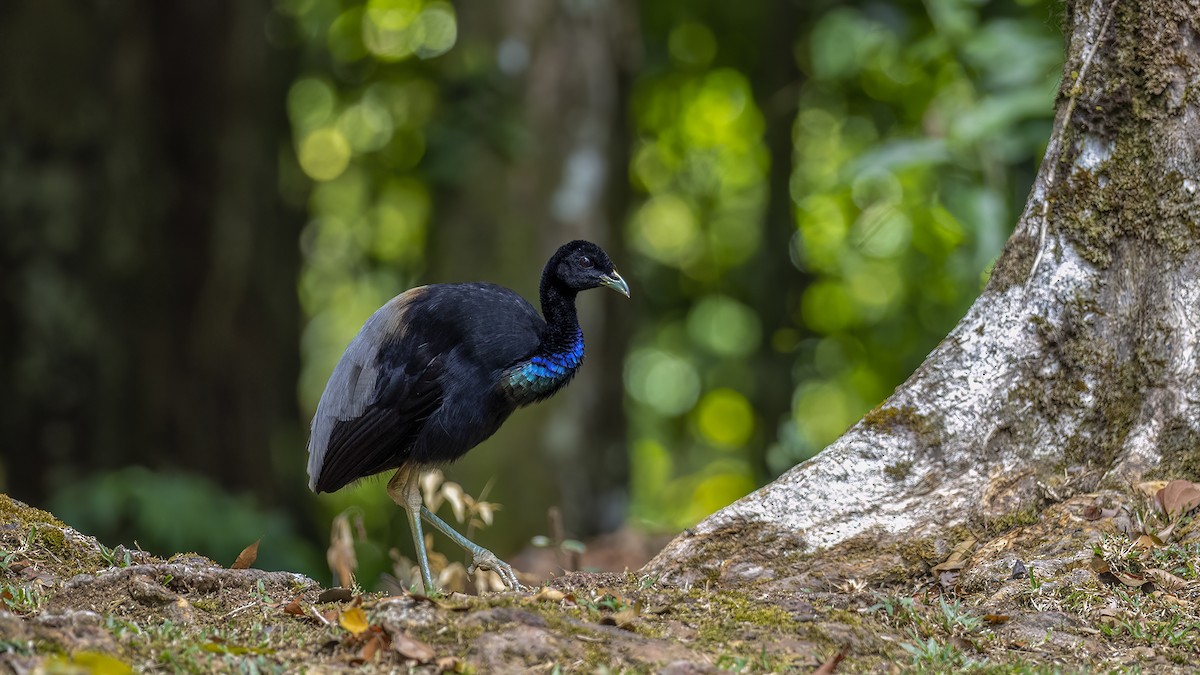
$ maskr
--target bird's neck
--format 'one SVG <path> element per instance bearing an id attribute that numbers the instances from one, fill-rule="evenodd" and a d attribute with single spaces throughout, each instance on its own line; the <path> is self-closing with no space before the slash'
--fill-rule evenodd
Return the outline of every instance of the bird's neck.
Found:
<path id="1" fill-rule="evenodd" d="M 540 291 L 540 299 L 546 326 L 539 349 L 541 354 L 560 354 L 582 349 L 582 336 L 576 309 L 576 293 L 544 279 Z"/>
<path id="2" fill-rule="evenodd" d="M 517 405 L 527 405 L 550 396 L 569 382 L 582 361 L 584 348 L 582 331 L 579 325 L 575 307 L 575 293 L 543 280 L 541 291 L 541 301 L 546 327 L 538 348 L 529 358 L 511 368 L 501 377 L 500 386 Z"/>

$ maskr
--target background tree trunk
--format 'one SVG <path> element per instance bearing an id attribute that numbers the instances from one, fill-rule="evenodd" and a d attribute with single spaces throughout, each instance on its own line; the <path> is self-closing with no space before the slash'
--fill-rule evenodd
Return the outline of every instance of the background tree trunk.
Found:
<path id="1" fill-rule="evenodd" d="M 277 195 L 276 167 L 286 122 L 281 102 L 291 74 L 286 55 L 262 39 L 272 2 L 156 3 L 152 2 L 78 3 L 51 0 L 5 4 L 0 10 L 0 117 L 3 126 L 0 160 L 0 220 L 3 224 L 0 359 L 5 392 L 0 418 L 4 450 L 0 491 L 40 504 L 53 483 L 98 470 L 131 464 L 193 468 L 231 490 L 250 487 L 266 501 L 274 498 L 274 477 L 292 474 L 272 470 L 272 447 L 281 447 L 290 463 L 301 444 L 294 387 L 298 366 L 298 310 L 295 289 L 299 216 L 282 210 Z"/>
<path id="2" fill-rule="evenodd" d="M 1200 229 L 1200 4 L 1195 0 L 1076 0 L 1067 4 L 1068 51 L 1054 132 L 1024 213 L 983 294 L 960 323 L 895 394 L 815 458 L 713 516 L 672 543 L 646 569 L 673 578 L 783 578 L 803 573 L 802 554 L 828 549 L 884 556 L 903 540 L 1033 518 L 1045 505 L 1100 486 L 1120 487 L 1149 474 L 1195 478 L 1200 452 Z"/>
<path id="3" fill-rule="evenodd" d="M 438 197 L 439 211 L 432 233 L 430 259 L 446 263 L 429 274 L 433 281 L 492 280 L 510 285 L 536 304 L 541 267 L 558 245 L 579 237 L 601 243 L 619 265 L 623 259 L 619 226 L 628 203 L 626 105 L 631 55 L 622 51 L 637 42 L 629 34 L 636 24 L 636 12 L 623 0 L 576 4 L 537 0 L 510 0 L 495 7 L 463 14 L 464 41 L 495 52 L 499 72 L 490 80 L 467 82 L 457 96 L 477 99 L 477 111 L 488 110 L 487 125 L 504 133 L 496 148 L 476 148 Z M 467 488 L 478 489 L 490 476 L 499 478 L 492 496 L 504 506 L 513 522 L 529 524 L 535 530 L 517 533 L 502 549 L 524 546 L 530 534 L 546 531 L 546 506 L 561 504 L 568 534 L 579 537 L 614 529 L 623 522 L 627 505 L 628 465 L 624 434 L 621 368 L 630 311 L 609 312 L 626 299 L 608 293 L 583 296 L 578 306 L 586 338 L 586 364 L 566 394 L 515 415 L 497 435 L 496 445 L 539 443 L 522 456 L 488 454 L 486 444 L 452 471 L 458 480 L 469 473 L 481 478 Z M 497 123 L 495 117 L 511 116 L 507 123 Z M 500 533 L 484 532 L 483 540 Z"/>

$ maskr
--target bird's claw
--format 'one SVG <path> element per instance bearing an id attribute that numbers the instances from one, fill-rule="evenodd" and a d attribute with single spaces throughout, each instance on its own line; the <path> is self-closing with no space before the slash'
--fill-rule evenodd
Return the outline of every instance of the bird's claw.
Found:
<path id="1" fill-rule="evenodd" d="M 485 570 L 495 572 L 511 590 L 519 591 L 525 589 L 520 583 L 513 568 L 488 550 L 484 549 L 474 554 L 472 563 L 467 573 L 474 574 L 476 570 Z"/>

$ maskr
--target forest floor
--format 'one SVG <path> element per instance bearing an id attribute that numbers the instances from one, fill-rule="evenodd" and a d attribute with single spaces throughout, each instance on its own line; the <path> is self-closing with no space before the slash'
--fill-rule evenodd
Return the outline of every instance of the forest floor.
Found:
<path id="1" fill-rule="evenodd" d="M 795 575 L 732 585 L 717 572 L 674 586 L 647 575 L 569 573 L 525 592 L 427 597 L 411 594 L 392 596 L 327 589 L 297 573 L 225 568 L 193 553 L 160 560 L 142 552 L 104 546 L 46 513 L 0 495 L 0 672 L 90 673 L 161 672 L 565 672 L 766 673 L 948 672 L 1023 673 L 1094 671 L 1194 672 L 1200 661 L 1200 537 L 1187 519 L 1170 523 L 1138 491 L 1081 495 L 973 533 L 962 527 L 886 549 L 842 550 L 837 556 L 796 556 Z"/>

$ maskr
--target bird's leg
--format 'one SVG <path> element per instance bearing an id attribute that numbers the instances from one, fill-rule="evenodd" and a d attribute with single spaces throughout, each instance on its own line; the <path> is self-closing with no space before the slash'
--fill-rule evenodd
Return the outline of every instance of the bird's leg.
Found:
<path id="1" fill-rule="evenodd" d="M 448 537 L 473 556 L 472 569 L 490 570 L 496 572 L 504 582 L 508 586 L 513 590 L 523 590 L 512 567 L 498 558 L 495 554 L 471 541 L 457 531 L 422 504 L 420 508 L 420 513 L 429 523 Z"/>
<path id="2" fill-rule="evenodd" d="M 413 538 L 425 593 L 431 594 L 436 592 L 429 565 L 420 515 L 425 509 L 419 487 L 420 471 L 414 467 L 406 466 L 399 469 L 389 481 L 387 488 L 388 495 L 405 510 Z"/>

